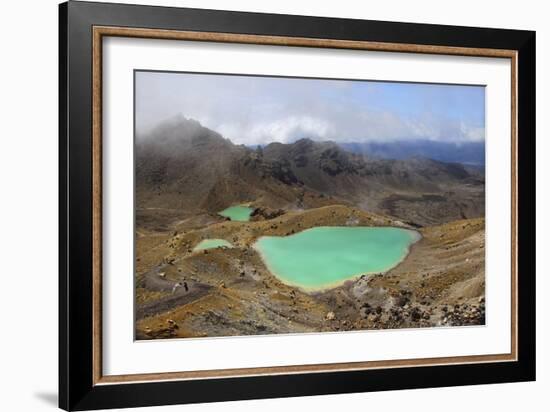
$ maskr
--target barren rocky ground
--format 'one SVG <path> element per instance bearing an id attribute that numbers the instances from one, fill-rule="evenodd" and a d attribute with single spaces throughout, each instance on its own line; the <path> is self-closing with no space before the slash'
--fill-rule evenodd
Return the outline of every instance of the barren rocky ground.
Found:
<path id="1" fill-rule="evenodd" d="M 344 225 L 408 227 L 404 222 L 341 205 L 334 205 L 303 211 L 288 212 L 273 218 L 247 222 L 231 222 L 212 216 L 213 223 L 199 229 L 187 228 L 186 222 L 179 222 L 167 233 L 143 233 L 137 238 L 138 250 L 136 333 L 139 339 L 310 332 L 389 328 L 407 328 L 452 325 L 484 324 L 484 219 L 463 220 L 419 230 L 423 238 L 414 245 L 404 261 L 386 274 L 358 277 L 330 290 L 312 293 L 286 285 L 271 274 L 251 245 L 261 235 L 285 235 L 316 226 Z M 193 247 L 205 238 L 223 238 L 231 242 L 235 248 L 220 248 L 194 252 Z"/>

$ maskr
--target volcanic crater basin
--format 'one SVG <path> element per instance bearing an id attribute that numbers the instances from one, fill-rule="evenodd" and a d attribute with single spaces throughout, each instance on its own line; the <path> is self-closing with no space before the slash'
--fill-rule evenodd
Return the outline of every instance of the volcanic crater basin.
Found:
<path id="1" fill-rule="evenodd" d="M 316 227 L 288 236 L 264 236 L 259 238 L 253 246 L 260 254 L 269 271 L 283 282 L 310 292 L 325 290 L 339 285 L 348 280 L 361 275 L 386 272 L 399 264 L 407 255 L 411 246 L 421 238 L 420 234 L 414 230 L 391 227 Z"/>

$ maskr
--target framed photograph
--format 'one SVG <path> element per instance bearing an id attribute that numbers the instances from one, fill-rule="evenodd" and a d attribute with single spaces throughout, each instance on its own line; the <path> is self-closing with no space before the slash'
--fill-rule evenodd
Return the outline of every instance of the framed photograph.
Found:
<path id="1" fill-rule="evenodd" d="M 78 410 L 524 381 L 535 380 L 535 32 L 524 31 L 82 2 L 60 4 L 60 408 Z"/>

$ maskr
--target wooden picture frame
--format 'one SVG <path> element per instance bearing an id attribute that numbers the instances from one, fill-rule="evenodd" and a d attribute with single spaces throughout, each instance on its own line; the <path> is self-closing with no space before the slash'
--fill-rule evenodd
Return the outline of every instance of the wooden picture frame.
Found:
<path id="1" fill-rule="evenodd" d="M 82 2 L 60 4 L 60 65 L 59 76 L 60 98 L 59 122 L 60 126 L 59 163 L 60 176 L 59 319 L 60 323 L 59 352 L 59 406 L 67 410 L 80 410 L 326 394 L 535 380 L 535 32 L 523 31 L 279 15 Z M 102 173 L 102 39 L 107 36 L 304 47 L 502 58 L 511 60 L 512 177 L 511 218 L 512 235 L 511 254 L 511 353 L 503 354 L 286 366 L 105 376 L 102 372 L 102 180 L 106 178 Z"/>

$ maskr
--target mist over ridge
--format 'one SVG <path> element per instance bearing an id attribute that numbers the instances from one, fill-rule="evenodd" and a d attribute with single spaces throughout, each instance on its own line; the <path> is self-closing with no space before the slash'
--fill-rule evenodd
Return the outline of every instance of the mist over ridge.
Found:
<path id="1" fill-rule="evenodd" d="M 138 135 L 146 134 L 162 122 L 180 115 L 198 120 L 203 126 L 216 131 L 236 144 L 252 145 L 265 145 L 272 142 L 291 143 L 302 138 L 310 138 L 317 141 L 331 140 L 340 143 L 387 143 L 412 140 L 422 140 L 452 143 L 481 142 L 485 140 L 485 89 L 480 86 L 426 84 L 349 80 L 290 78 L 209 74 L 136 72 L 136 128 Z"/>
<path id="2" fill-rule="evenodd" d="M 325 140 L 305 135 L 284 143 L 291 144 L 301 140 L 308 140 L 320 143 L 337 145 L 346 151 L 356 154 L 374 158 L 402 160 L 414 157 L 421 157 L 449 163 L 459 163 L 474 166 L 485 167 L 485 142 L 457 142 L 435 141 L 420 139 L 403 139 L 390 142 L 365 142 L 347 141 L 343 138 L 336 140 Z M 149 139 L 162 139 L 167 143 L 176 144 L 178 140 L 187 138 L 196 139 L 210 135 L 219 137 L 232 144 L 238 146 L 240 145 L 217 131 L 204 126 L 197 120 L 180 114 L 156 124 L 149 133 L 136 135 L 138 142 Z M 282 143 L 275 141 L 264 144 L 244 145 L 250 148 L 265 147 L 271 144 Z"/>
<path id="3" fill-rule="evenodd" d="M 385 158 L 377 154 L 355 151 L 333 141 L 317 141 L 305 137 L 290 143 L 272 142 L 266 145 L 248 146 L 234 143 L 216 131 L 203 126 L 198 121 L 179 116 L 157 126 L 148 134 L 136 139 L 136 165 L 137 197 L 140 207 L 215 211 L 256 198 L 273 207 L 301 208 L 334 203 L 354 204 L 366 209 L 390 214 L 421 225 L 483 214 L 484 170 L 477 168 L 455 162 L 444 162 L 417 154 L 400 159 Z"/>

